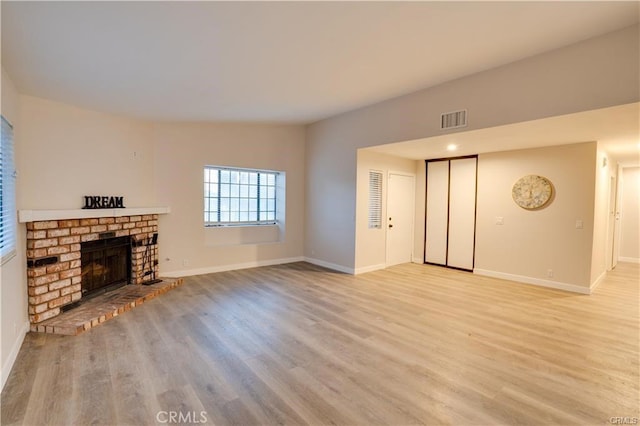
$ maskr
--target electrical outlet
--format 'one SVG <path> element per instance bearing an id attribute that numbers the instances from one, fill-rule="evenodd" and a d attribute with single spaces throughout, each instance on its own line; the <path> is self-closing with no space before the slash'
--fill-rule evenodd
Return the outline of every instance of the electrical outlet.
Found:
<path id="1" fill-rule="evenodd" d="M 553 278 L 554 277 L 554 273 L 552 269 L 548 269 L 547 273 L 547 277 L 549 278 Z"/>
<path id="2" fill-rule="evenodd" d="M 495 224 L 498 225 L 503 225 L 504 223 L 504 217 L 496 217 L 495 220 Z"/>
<path id="3" fill-rule="evenodd" d="M 581 220 L 576 220 L 575 227 L 577 229 L 583 229 L 584 227 L 583 221 Z"/>
<path id="4" fill-rule="evenodd" d="M 187 259 L 182 259 L 184 260 L 182 262 L 183 266 L 187 267 L 185 266 L 189 266 L 189 260 Z"/>

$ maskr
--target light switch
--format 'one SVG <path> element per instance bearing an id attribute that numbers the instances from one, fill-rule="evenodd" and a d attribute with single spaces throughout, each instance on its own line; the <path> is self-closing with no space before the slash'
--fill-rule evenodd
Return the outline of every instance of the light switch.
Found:
<path id="1" fill-rule="evenodd" d="M 576 220 L 575 227 L 577 229 L 583 229 L 584 225 L 583 226 L 583 221 L 581 220 Z"/>
<path id="2" fill-rule="evenodd" d="M 496 217 L 495 220 L 495 224 L 498 225 L 503 225 L 504 223 L 504 217 Z"/>

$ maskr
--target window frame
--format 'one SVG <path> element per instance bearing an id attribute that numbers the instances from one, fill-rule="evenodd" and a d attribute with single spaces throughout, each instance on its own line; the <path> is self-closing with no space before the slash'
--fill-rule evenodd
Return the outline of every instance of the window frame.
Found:
<path id="1" fill-rule="evenodd" d="M 278 208 L 277 195 L 281 172 L 272 170 L 243 168 L 211 165 L 204 165 L 204 177 L 203 210 L 205 228 L 276 225 L 278 224 Z M 228 179 L 222 175 L 226 172 L 228 173 Z M 241 220 L 244 214 L 248 219 Z M 253 200 L 255 200 L 255 211 L 253 207 Z M 211 220 L 214 214 L 217 220 Z M 228 200 L 225 207 L 224 199 Z M 226 189 L 222 185 L 229 185 Z M 256 195 L 251 195 L 254 190 Z"/>
<path id="2" fill-rule="evenodd" d="M 11 124 L 4 116 L 0 116 L 1 127 L 0 152 L 0 265 L 4 264 L 17 255 L 17 224 L 16 201 L 16 187 L 15 152 L 13 128 Z"/>

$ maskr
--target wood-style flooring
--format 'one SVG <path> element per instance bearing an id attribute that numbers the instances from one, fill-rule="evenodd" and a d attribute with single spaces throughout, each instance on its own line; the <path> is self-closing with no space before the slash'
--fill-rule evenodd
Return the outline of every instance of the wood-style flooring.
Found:
<path id="1" fill-rule="evenodd" d="M 408 264 L 357 276 L 344 275 L 305 263 L 296 263 L 186 278 L 184 285 L 77 337 L 28 333 L 1 397 L 1 425 L 90 425 L 204 424 L 269 425 L 274 424 L 401 425 L 418 424 L 499 425 L 604 425 L 639 417 L 639 265 L 619 264 L 590 297 L 504 281 L 425 265 Z"/>

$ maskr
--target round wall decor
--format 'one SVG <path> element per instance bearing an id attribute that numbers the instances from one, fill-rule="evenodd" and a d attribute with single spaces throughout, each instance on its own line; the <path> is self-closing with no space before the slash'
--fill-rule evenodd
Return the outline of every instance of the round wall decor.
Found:
<path id="1" fill-rule="evenodd" d="M 532 210 L 541 208 L 548 204 L 552 197 L 553 191 L 552 183 L 546 178 L 538 175 L 528 175 L 521 178 L 513 185 L 512 192 L 513 199 L 518 206 L 528 210 Z"/>

